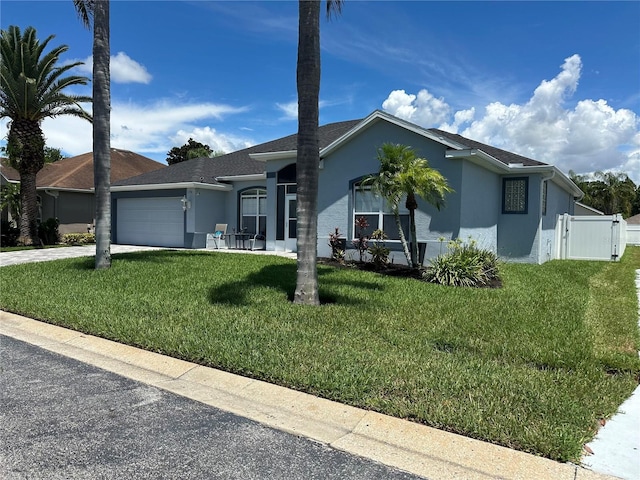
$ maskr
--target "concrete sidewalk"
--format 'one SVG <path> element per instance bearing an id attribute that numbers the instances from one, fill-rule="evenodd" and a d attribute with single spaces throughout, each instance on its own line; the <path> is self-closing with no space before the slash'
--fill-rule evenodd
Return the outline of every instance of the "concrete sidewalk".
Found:
<path id="1" fill-rule="evenodd" d="M 0 252 L 0 267 L 18 264 L 40 262 L 56 260 L 67 258 L 87 257 L 95 255 L 95 245 L 87 245 L 83 246 L 77 246 L 54 248 L 22 250 L 10 252 Z M 161 250 L 208 251 L 212 251 L 224 253 L 235 254 L 274 255 L 294 259 L 296 258 L 296 254 L 291 252 L 256 250 L 228 249 L 210 250 L 212 249 L 188 249 L 141 246 L 111 244 L 111 254 L 130 253 L 142 251 Z"/>
<path id="2" fill-rule="evenodd" d="M 468 480 L 513 479 L 590 480 L 616 478 L 593 472 L 577 465 L 561 463 L 380 414 L 355 408 L 263 382 L 235 375 L 109 341 L 5 312 L 0 312 L 0 334 L 20 340 L 117 374 L 259 422 L 267 426 L 312 439 L 339 450 L 370 459 L 404 471 L 435 480 L 463 479 Z"/>

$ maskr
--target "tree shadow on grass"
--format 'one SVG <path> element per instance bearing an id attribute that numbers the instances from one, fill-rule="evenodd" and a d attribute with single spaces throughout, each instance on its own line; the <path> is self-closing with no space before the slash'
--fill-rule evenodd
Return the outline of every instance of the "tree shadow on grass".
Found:
<path id="1" fill-rule="evenodd" d="M 186 252 L 175 250 L 163 250 L 157 251 L 143 251 L 123 253 L 113 254 L 111 259 L 114 263 L 122 261 L 132 262 L 153 263 L 158 264 L 167 263 L 173 261 Z M 67 259 L 73 262 L 71 268 L 82 271 L 95 269 L 95 255 L 88 257 L 77 257 L 73 259 Z"/>
<path id="2" fill-rule="evenodd" d="M 251 295 L 256 289 L 266 287 L 285 293 L 288 301 L 292 302 L 294 298 L 297 267 L 295 263 L 290 264 L 270 265 L 265 267 L 238 280 L 225 282 L 209 290 L 209 302 L 216 304 L 222 303 L 239 306 L 255 303 Z M 365 302 L 356 296 L 342 293 L 336 293 L 332 286 L 344 285 L 355 293 L 357 289 L 380 290 L 380 285 L 375 282 L 360 280 L 354 281 L 332 276 L 334 272 L 330 269 L 324 268 L 318 268 L 320 304 L 361 304 Z"/>

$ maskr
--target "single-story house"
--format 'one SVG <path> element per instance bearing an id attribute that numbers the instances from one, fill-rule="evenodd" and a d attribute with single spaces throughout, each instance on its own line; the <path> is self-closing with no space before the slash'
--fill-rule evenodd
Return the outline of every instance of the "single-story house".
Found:
<path id="1" fill-rule="evenodd" d="M 377 148 L 387 142 L 408 145 L 444 175 L 454 191 L 446 197 L 446 205 L 439 210 L 420 200 L 416 218 L 418 242 L 426 246 L 426 257 L 437 255 L 450 239 L 476 240 L 481 247 L 490 249 L 509 261 L 541 263 L 554 257 L 556 220 L 559 214 L 573 214 L 576 201 L 582 197 L 582 191 L 556 167 L 437 129 L 425 129 L 381 111 L 375 111 L 364 119 L 334 123 L 320 127 L 320 162 L 318 208 L 318 256 L 330 256 L 328 237 L 338 228 L 350 246 L 357 233 L 355 223 L 357 218 L 366 217 L 370 231 L 380 228 L 386 232 L 393 262 L 404 262 L 395 221 L 384 201 L 360 184 L 363 177 L 378 172 Z M 245 229 L 249 232 L 264 234 L 266 250 L 296 250 L 296 138 L 296 134 L 214 158 L 197 158 L 114 183 L 112 187 L 112 234 L 115 243 L 203 249 L 216 224 L 228 224 L 228 231 Z M 401 211 L 403 224 L 408 225 L 408 212 Z"/>
<path id="2" fill-rule="evenodd" d="M 85 232 L 93 226 L 95 215 L 93 154 L 90 152 L 48 164 L 37 174 L 36 182 L 39 204 L 38 220 L 42 221 L 51 218 L 58 218 L 60 224 L 59 229 L 60 233 Z M 165 165 L 130 151 L 111 148 L 111 183 L 130 177 L 165 168 Z M 9 166 L 6 159 L 0 159 L 0 179 L 1 183 L 19 183 L 20 177 L 18 171 Z M 3 219 L 8 219 L 7 213 L 3 211 Z"/>

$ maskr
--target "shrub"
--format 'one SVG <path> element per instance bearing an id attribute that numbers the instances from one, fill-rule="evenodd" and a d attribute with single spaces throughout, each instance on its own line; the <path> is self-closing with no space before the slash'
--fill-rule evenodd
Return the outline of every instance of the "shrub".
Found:
<path id="1" fill-rule="evenodd" d="M 476 243 L 473 239 L 467 244 L 458 239 L 449 243 L 448 252 L 435 258 L 428 269 L 424 272 L 423 277 L 427 281 L 444 285 L 481 287 L 490 285 L 494 281 L 499 279 L 498 263 L 497 256 L 489 250 L 478 248 Z"/>
<path id="2" fill-rule="evenodd" d="M 63 235 L 62 236 L 61 242 L 68 245 L 82 245 L 91 244 L 95 243 L 95 234 L 91 233 L 68 233 Z"/>
<path id="3" fill-rule="evenodd" d="M 368 249 L 368 253 L 372 256 L 371 260 L 375 267 L 379 269 L 385 266 L 389 263 L 389 257 L 390 249 L 386 246 L 384 241 L 388 238 L 382 229 L 377 229 L 372 234 L 370 238 L 373 242 Z"/>
<path id="4" fill-rule="evenodd" d="M 14 223 L 6 220 L 2 220 L 0 226 L 0 247 L 12 247 L 17 246 L 20 234 L 20 230 L 16 227 Z"/>
<path id="5" fill-rule="evenodd" d="M 335 226 L 335 231 L 329 235 L 329 241 L 328 243 L 331 248 L 331 258 L 339 262 L 339 263 L 343 263 L 345 259 L 346 239 L 341 238 L 342 234 L 339 232 L 339 228 Z"/>
<path id="6" fill-rule="evenodd" d="M 356 219 L 355 225 L 357 229 L 357 238 L 353 240 L 352 245 L 358 250 L 359 256 L 359 261 L 362 262 L 365 260 L 365 254 L 368 249 L 368 243 L 369 237 L 364 233 L 369 226 L 368 222 L 365 217 L 360 217 Z"/>
<path id="7" fill-rule="evenodd" d="M 58 229 L 59 225 L 59 220 L 56 218 L 50 218 L 45 221 L 39 224 L 38 229 L 38 235 L 44 245 L 54 245 L 59 242 L 60 237 Z"/>

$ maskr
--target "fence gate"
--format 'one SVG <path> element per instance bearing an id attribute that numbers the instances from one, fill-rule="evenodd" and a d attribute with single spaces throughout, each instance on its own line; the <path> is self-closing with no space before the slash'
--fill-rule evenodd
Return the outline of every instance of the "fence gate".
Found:
<path id="1" fill-rule="evenodd" d="M 620 214 L 605 216 L 573 216 L 565 214 L 559 216 L 556 228 L 556 245 L 558 246 L 556 258 L 565 259 L 600 260 L 619 261 L 626 247 L 626 223 Z"/>

